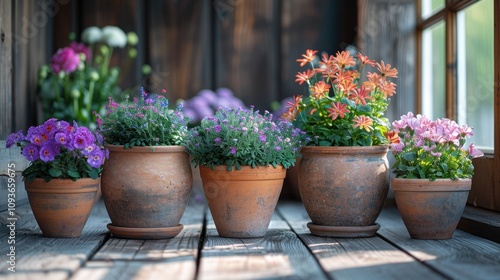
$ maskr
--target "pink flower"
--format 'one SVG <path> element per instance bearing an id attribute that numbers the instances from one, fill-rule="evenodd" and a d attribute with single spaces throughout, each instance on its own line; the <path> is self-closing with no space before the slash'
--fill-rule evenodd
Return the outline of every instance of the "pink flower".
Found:
<path id="1" fill-rule="evenodd" d="M 475 148 L 474 144 L 470 144 L 469 149 L 468 147 L 468 152 L 471 157 L 473 158 L 480 157 L 484 155 L 484 153 L 479 150 L 480 149 Z"/>
<path id="2" fill-rule="evenodd" d="M 91 52 L 89 47 L 82 43 L 78 43 L 73 41 L 69 45 L 70 48 L 74 50 L 77 54 L 84 54 L 85 56 L 85 61 L 89 61 L 91 57 Z"/>
<path id="3" fill-rule="evenodd" d="M 72 48 L 66 47 L 67 48 L 59 49 L 56 53 L 52 58 L 51 63 L 51 67 L 54 73 L 59 74 L 59 72 L 63 71 L 67 73 L 70 73 L 76 70 L 80 61 L 80 57 Z"/>

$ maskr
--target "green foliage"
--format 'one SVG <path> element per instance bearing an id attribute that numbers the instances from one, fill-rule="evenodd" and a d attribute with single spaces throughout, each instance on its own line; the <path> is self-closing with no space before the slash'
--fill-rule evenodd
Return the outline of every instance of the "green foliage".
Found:
<path id="1" fill-rule="evenodd" d="M 108 111 L 105 117 L 98 116 L 98 130 L 104 137 L 105 143 L 116 145 L 124 145 L 124 148 L 131 148 L 137 146 L 183 145 L 187 132 L 187 125 L 188 119 L 181 114 L 182 104 L 179 104 L 175 110 L 168 109 L 168 100 L 160 95 L 149 95 L 142 91 L 142 98 L 135 98 L 132 103 L 127 100 L 122 106 L 110 99 L 106 107 Z"/>
<path id="2" fill-rule="evenodd" d="M 220 165 L 227 165 L 229 172 L 235 168 L 239 170 L 243 166 L 271 166 L 283 165 L 286 169 L 294 165 L 296 156 L 303 144 L 303 133 L 289 122 L 282 120 L 272 121 L 272 115 L 267 112 L 262 116 L 258 111 L 240 109 L 220 108 L 213 117 L 205 117 L 199 126 L 191 129 L 186 141 L 186 148 L 191 155 L 196 166 L 201 165 L 213 168 Z"/>

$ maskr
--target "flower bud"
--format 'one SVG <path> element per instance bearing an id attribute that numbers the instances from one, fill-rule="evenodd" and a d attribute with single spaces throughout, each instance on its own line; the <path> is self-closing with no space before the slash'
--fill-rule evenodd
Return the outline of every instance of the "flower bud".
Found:
<path id="1" fill-rule="evenodd" d="M 107 45 L 103 45 L 100 47 L 100 51 L 103 55 L 107 55 L 109 52 L 109 47 L 105 46 Z"/>
<path id="2" fill-rule="evenodd" d="M 99 75 L 96 71 L 92 71 L 90 74 L 90 77 L 91 81 L 98 81 L 99 79 Z"/>
<path id="3" fill-rule="evenodd" d="M 48 69 L 49 70 L 47 65 L 42 66 L 39 70 L 38 75 L 40 80 L 42 80 L 46 78 L 48 73 Z"/>
<path id="4" fill-rule="evenodd" d="M 118 77 L 119 73 L 119 69 L 118 69 L 115 67 L 113 67 L 110 72 L 111 76 L 116 77 Z"/>
<path id="5" fill-rule="evenodd" d="M 86 28 L 82 33 L 82 41 L 88 44 L 92 44 L 100 41 L 102 37 L 102 33 L 101 29 L 95 26 L 93 26 Z"/>
<path id="6" fill-rule="evenodd" d="M 131 46 L 136 46 L 138 44 L 139 40 L 139 39 L 136 33 L 134 32 L 128 32 L 127 35 L 127 43 Z"/>
<path id="7" fill-rule="evenodd" d="M 135 58 L 137 55 L 137 49 L 133 48 L 132 48 L 128 50 L 128 56 L 131 58 Z"/>
<path id="8" fill-rule="evenodd" d="M 152 69 L 150 65 L 146 64 L 144 64 L 141 69 L 142 74 L 144 75 L 148 75 L 152 73 Z"/>
<path id="9" fill-rule="evenodd" d="M 71 94 L 72 98 L 77 99 L 81 96 L 79 95 L 81 95 L 79 90 L 77 89 L 72 89 Z"/>

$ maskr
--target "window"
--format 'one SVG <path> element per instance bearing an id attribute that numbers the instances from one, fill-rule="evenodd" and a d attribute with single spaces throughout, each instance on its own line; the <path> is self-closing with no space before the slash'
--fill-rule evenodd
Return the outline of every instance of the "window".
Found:
<path id="1" fill-rule="evenodd" d="M 470 140 L 487 155 L 475 161 L 475 177 L 479 178 L 473 186 L 483 199 L 481 203 L 472 202 L 486 208 L 500 210 L 500 91 L 500 1 L 494 0 L 417 0 L 417 13 L 418 17 L 417 32 L 417 71 L 416 76 L 417 112 L 422 113 L 432 118 L 445 117 L 456 120 L 460 124 L 467 124 L 474 128 L 474 136 Z"/>

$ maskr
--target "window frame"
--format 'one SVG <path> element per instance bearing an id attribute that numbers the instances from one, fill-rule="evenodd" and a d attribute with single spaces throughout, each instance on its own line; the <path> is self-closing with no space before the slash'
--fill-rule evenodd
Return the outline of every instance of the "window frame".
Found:
<path id="1" fill-rule="evenodd" d="M 445 24 L 445 59 L 446 71 L 445 76 L 446 80 L 445 85 L 445 107 L 446 117 L 452 119 L 457 119 L 457 29 L 457 13 L 482 0 L 445 0 L 445 6 L 440 10 L 435 12 L 424 20 L 421 16 L 421 0 L 417 0 L 416 11 L 417 15 L 416 36 L 415 40 L 416 44 L 416 71 L 415 75 L 416 81 L 415 107 L 417 113 L 422 113 L 422 87 L 421 82 L 422 76 L 421 72 L 422 68 L 422 34 L 424 30 L 443 20 Z M 494 210 L 500 211 L 500 120 L 500 86 L 500 1 L 494 1 L 494 93 L 494 117 L 493 121 L 494 137 L 494 151 L 480 158 L 474 159 L 475 173 L 473 180 L 473 184 L 468 203 L 477 206 Z"/>

